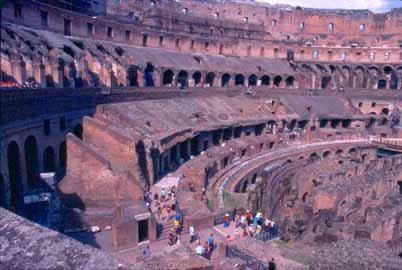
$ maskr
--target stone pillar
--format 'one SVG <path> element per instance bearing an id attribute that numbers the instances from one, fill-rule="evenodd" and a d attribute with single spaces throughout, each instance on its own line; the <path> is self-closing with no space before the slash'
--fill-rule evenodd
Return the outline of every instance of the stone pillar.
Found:
<path id="1" fill-rule="evenodd" d="M 37 63 L 33 65 L 33 76 L 38 83 L 40 87 L 46 87 L 46 80 L 45 67 L 43 64 Z"/>
<path id="2" fill-rule="evenodd" d="M 26 73 L 25 64 L 23 61 L 14 59 L 11 62 L 13 76 L 20 85 L 26 81 Z"/>
<path id="3" fill-rule="evenodd" d="M 399 76 L 398 79 L 397 89 L 402 89 L 402 76 Z"/>
<path id="4" fill-rule="evenodd" d="M 63 68 L 60 67 L 59 64 L 52 64 L 51 67 L 51 75 L 53 79 L 56 88 L 57 87 L 63 87 L 64 83 L 63 82 L 63 76 L 64 72 Z"/>

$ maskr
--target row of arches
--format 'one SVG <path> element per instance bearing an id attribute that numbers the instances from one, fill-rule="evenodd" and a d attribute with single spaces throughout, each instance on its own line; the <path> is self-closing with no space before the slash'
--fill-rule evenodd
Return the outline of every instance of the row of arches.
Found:
<path id="1" fill-rule="evenodd" d="M 48 145 L 43 148 L 43 153 L 39 151 L 40 147 L 37 138 L 33 135 L 28 135 L 21 145 L 15 140 L 11 140 L 7 145 L 6 153 L 7 165 L 7 173 L 0 173 L 0 205 L 4 207 L 8 207 L 19 214 L 24 209 L 23 198 L 24 192 L 42 187 L 42 182 L 40 178 L 40 173 L 45 172 L 55 172 L 66 167 L 67 155 L 66 142 L 62 141 L 59 145 Z M 82 124 L 76 124 L 73 129 L 74 133 L 77 137 L 82 138 Z M 7 195 L 7 189 L 9 192 L 9 202 L 6 201 Z M 8 176 L 8 181 L 4 178 Z M 7 182 L 9 186 L 7 187 Z"/>
<path id="2" fill-rule="evenodd" d="M 392 89 L 390 90 L 402 89 L 402 66 L 398 67 L 393 67 L 389 65 L 383 66 L 381 67 L 372 65 L 368 66 L 356 65 L 358 66 L 340 65 L 329 64 L 331 65 L 305 63 L 300 65 L 301 70 L 312 74 L 312 88 L 333 89 L 340 87 L 363 89 Z M 314 80 L 320 80 L 317 82 Z"/>
<path id="3" fill-rule="evenodd" d="M 204 85 L 211 87 L 215 86 L 226 87 L 231 85 L 238 86 L 244 86 L 246 85 L 251 86 L 264 85 L 268 86 L 272 84 L 275 87 L 282 87 L 283 81 L 286 88 L 291 88 L 295 87 L 296 80 L 294 76 L 288 76 L 284 79 L 283 77 L 278 75 L 273 78 L 272 83 L 270 75 L 264 75 L 259 78 L 256 74 L 252 74 L 247 78 L 242 74 L 232 75 L 228 73 L 225 73 L 220 76 L 220 81 L 217 80 L 217 75 L 213 72 L 208 72 L 205 77 Z M 199 71 L 194 72 L 190 78 L 188 71 L 182 70 L 177 73 L 177 77 L 176 81 L 178 85 L 182 87 L 197 86 L 201 86 L 203 77 L 201 72 Z M 164 86 L 170 86 L 174 85 L 175 81 L 174 82 L 175 75 L 172 70 L 168 69 L 163 72 L 163 77 L 162 81 Z M 192 85 L 189 84 L 191 78 L 192 80 Z"/>

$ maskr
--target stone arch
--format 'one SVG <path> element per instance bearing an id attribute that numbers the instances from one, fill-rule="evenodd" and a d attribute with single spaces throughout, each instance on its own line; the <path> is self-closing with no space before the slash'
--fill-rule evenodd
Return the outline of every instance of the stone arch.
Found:
<path id="1" fill-rule="evenodd" d="M 244 85 L 245 81 L 244 75 L 240 74 L 237 74 L 235 77 L 235 84 L 236 86 L 240 85 Z"/>
<path id="2" fill-rule="evenodd" d="M 331 153 L 332 152 L 328 150 L 324 152 L 323 155 L 324 158 L 330 157 Z"/>
<path id="3" fill-rule="evenodd" d="M 152 63 L 147 63 L 146 67 L 144 71 L 144 86 L 147 87 L 153 87 L 155 86 L 154 77 L 154 65 L 153 67 Z"/>
<path id="4" fill-rule="evenodd" d="M 354 148 L 350 148 L 348 152 L 349 154 L 356 153 L 357 149 L 356 151 L 356 148 L 352 147 Z"/>
<path id="5" fill-rule="evenodd" d="M 343 77 L 343 83 L 344 87 L 350 87 L 351 77 L 351 68 L 349 66 L 345 65 L 340 69 L 342 69 Z"/>
<path id="6" fill-rule="evenodd" d="M 184 70 L 182 70 L 178 73 L 177 80 L 177 81 L 181 88 L 182 88 L 188 87 L 188 72 Z"/>
<path id="7" fill-rule="evenodd" d="M 59 165 L 61 168 L 65 168 L 66 167 L 67 159 L 67 155 L 66 142 L 64 141 L 60 144 L 59 149 Z"/>
<path id="8" fill-rule="evenodd" d="M 174 75 L 173 71 L 169 69 L 169 70 L 164 71 L 163 76 L 163 85 L 166 86 L 171 86 L 173 83 L 173 79 Z"/>
<path id="9" fill-rule="evenodd" d="M 8 169 L 10 185 L 10 193 L 11 197 L 10 202 L 10 206 L 13 211 L 18 212 L 22 210 L 23 204 L 23 185 L 22 181 L 20 153 L 18 144 L 14 140 L 8 144 L 7 149 L 7 155 Z"/>
<path id="10" fill-rule="evenodd" d="M 83 128 L 81 124 L 76 124 L 74 127 L 73 131 L 74 135 L 80 139 L 82 139 L 83 133 Z"/>
<path id="11" fill-rule="evenodd" d="M 257 85 L 258 77 L 254 74 L 253 74 L 249 76 L 248 81 L 249 86 L 255 86 Z"/>
<path id="12" fill-rule="evenodd" d="M 127 70 L 127 76 L 128 86 L 131 87 L 137 87 L 138 85 L 138 70 L 136 66 L 132 65 L 130 65 Z"/>
<path id="13" fill-rule="evenodd" d="M 378 84 L 377 88 L 382 90 L 387 88 L 387 81 L 384 79 L 380 79 L 378 80 Z"/>
<path id="14" fill-rule="evenodd" d="M 267 75 L 265 75 L 261 77 L 261 85 L 269 85 L 270 83 L 270 77 Z"/>
<path id="15" fill-rule="evenodd" d="M 47 146 L 43 154 L 43 168 L 44 172 L 54 172 L 56 171 L 55 160 L 55 153 L 53 147 L 49 146 Z"/>
<path id="16" fill-rule="evenodd" d="M 319 155 L 315 152 L 313 153 L 311 153 L 309 157 L 311 159 L 315 159 L 319 158 Z"/>
<path id="17" fill-rule="evenodd" d="M 357 66 L 355 69 L 355 78 L 354 87 L 357 88 L 365 88 L 365 79 L 364 77 L 365 71 L 364 67 L 360 66 Z"/>
<path id="18" fill-rule="evenodd" d="M 336 150 L 335 155 L 338 155 L 336 156 L 343 154 L 343 150 L 341 149 L 337 149 L 337 152 Z"/>
<path id="19" fill-rule="evenodd" d="M 292 76 L 291 76 L 287 77 L 287 78 L 285 82 L 286 82 L 286 87 L 289 88 L 294 88 L 295 80 L 296 79 Z"/>
<path id="20" fill-rule="evenodd" d="M 215 73 L 211 72 L 210 72 L 208 73 L 207 73 L 205 81 L 205 83 L 211 87 L 213 87 L 215 77 Z"/>
<path id="21" fill-rule="evenodd" d="M 202 75 L 200 71 L 196 71 L 196 73 L 195 71 L 192 77 L 194 82 L 194 86 L 199 86 L 201 85 Z"/>
<path id="22" fill-rule="evenodd" d="M 351 119 L 343 119 L 342 122 L 342 127 L 345 128 L 349 128 L 351 124 Z"/>
<path id="23" fill-rule="evenodd" d="M 222 75 L 221 82 L 222 87 L 230 86 L 229 85 L 229 83 L 231 78 L 230 74 L 226 73 Z"/>
<path id="24" fill-rule="evenodd" d="M 381 115 L 389 115 L 389 109 L 387 108 L 383 108 L 380 114 Z"/>
<path id="25" fill-rule="evenodd" d="M 276 87 L 280 87 L 281 86 L 282 78 L 282 77 L 278 75 L 279 76 L 275 76 L 273 82 L 274 82 L 274 86 Z"/>
<path id="26" fill-rule="evenodd" d="M 39 173 L 38 151 L 37 142 L 36 138 L 31 135 L 26 138 L 24 145 L 25 159 L 26 164 L 27 182 L 28 186 L 30 189 L 34 188 L 38 179 Z"/>

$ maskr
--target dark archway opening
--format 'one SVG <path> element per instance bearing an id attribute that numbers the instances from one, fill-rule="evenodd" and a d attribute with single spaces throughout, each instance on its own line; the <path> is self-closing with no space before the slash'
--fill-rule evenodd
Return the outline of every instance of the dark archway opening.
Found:
<path id="1" fill-rule="evenodd" d="M 44 172 L 54 172 L 56 171 L 55 160 L 55 153 L 52 147 L 50 146 L 48 146 L 45 150 L 43 156 L 43 166 Z"/>
<path id="2" fill-rule="evenodd" d="M 211 87 L 212 87 L 214 82 L 215 76 L 215 74 L 211 72 L 207 74 L 206 77 L 206 81 L 205 79 L 206 84 L 210 86 Z"/>
<path id="3" fill-rule="evenodd" d="M 137 67 L 135 66 L 130 66 L 128 69 L 128 86 L 133 87 L 137 87 L 138 85 L 138 74 Z"/>
<path id="4" fill-rule="evenodd" d="M 201 72 L 198 71 L 194 73 L 193 76 L 194 86 L 200 86 L 201 82 L 201 78 L 202 78 Z"/>
<path id="5" fill-rule="evenodd" d="M 286 80 L 286 87 L 289 88 L 293 88 L 294 86 L 295 78 L 293 76 L 289 76 Z"/>
<path id="6" fill-rule="evenodd" d="M 323 89 L 327 89 L 329 88 L 330 80 L 331 82 L 331 77 L 329 76 L 324 76 L 323 78 L 322 76 L 321 83 L 321 88 Z"/>
<path id="7" fill-rule="evenodd" d="M 21 213 L 23 209 L 23 188 L 21 171 L 20 158 L 19 148 L 17 143 L 14 141 L 8 144 L 7 151 L 7 156 L 8 166 L 10 185 L 10 196 L 11 194 L 10 206 L 11 210 L 17 213 Z"/>
<path id="8" fill-rule="evenodd" d="M 270 77 L 268 75 L 264 75 L 263 77 L 262 75 L 261 81 L 261 85 L 269 85 L 270 83 Z"/>
<path id="9" fill-rule="evenodd" d="M 35 188 L 37 180 L 39 176 L 39 172 L 38 170 L 39 166 L 38 159 L 38 153 L 37 142 L 34 136 L 30 136 L 25 140 L 24 147 L 25 153 L 25 157 L 27 176 L 27 181 L 29 189 L 31 189 Z"/>
<path id="10" fill-rule="evenodd" d="M 59 159 L 60 165 L 58 165 L 62 168 L 64 168 L 66 167 L 67 157 L 66 147 L 66 143 L 65 141 L 61 143 L 59 147 Z"/>
<path id="11" fill-rule="evenodd" d="M 177 82 L 178 80 L 179 87 L 182 88 L 188 87 L 188 73 L 185 71 L 183 70 L 179 72 Z"/>
<path id="12" fill-rule="evenodd" d="M 256 86 L 257 84 L 258 79 L 256 75 L 254 74 L 253 74 L 249 76 L 248 82 L 249 86 Z"/>
<path id="13" fill-rule="evenodd" d="M 148 62 L 146 68 L 144 72 L 144 76 L 145 86 L 148 87 L 153 87 L 155 86 L 154 79 L 154 68 L 152 64 Z"/>
<path id="14" fill-rule="evenodd" d="M 381 78 L 378 82 L 378 89 L 386 89 L 387 84 L 386 80 L 382 79 Z"/>
<path id="15" fill-rule="evenodd" d="M 173 78 L 174 74 L 173 71 L 169 70 L 166 70 L 163 75 L 163 85 L 166 86 L 171 86 L 173 82 Z"/>
<path id="16" fill-rule="evenodd" d="M 229 82 L 231 77 L 230 74 L 226 73 L 222 75 L 221 83 L 222 87 L 224 87 L 229 86 Z"/>
<path id="17" fill-rule="evenodd" d="M 242 74 L 237 74 L 235 77 L 235 84 L 236 86 L 240 85 L 244 85 L 245 78 L 244 77 Z"/>
<path id="18" fill-rule="evenodd" d="M 274 79 L 274 86 L 276 87 L 280 87 L 280 85 L 282 81 L 282 77 L 278 76 L 277 75 Z"/>
<path id="19" fill-rule="evenodd" d="M 80 139 L 82 139 L 83 133 L 83 129 L 81 124 L 77 124 L 74 128 L 73 131 L 74 135 Z"/>

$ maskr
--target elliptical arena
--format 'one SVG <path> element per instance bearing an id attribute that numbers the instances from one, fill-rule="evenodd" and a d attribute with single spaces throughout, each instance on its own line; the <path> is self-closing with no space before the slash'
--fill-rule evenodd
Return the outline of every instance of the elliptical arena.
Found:
<path id="1" fill-rule="evenodd" d="M 379 14 L 366 10 L 329 10 L 266 4 L 252 1 L 140 0 L 17 0 L 5 2 L 1 10 L 0 172 L 0 266 L 9 269 L 189 269 L 199 270 L 267 269 L 275 263 L 277 269 L 402 269 L 402 143 L 401 109 L 402 73 L 402 8 Z M 212 234 L 215 241 L 208 255 L 197 253 Z M 249 212 L 255 220 L 243 222 Z"/>

